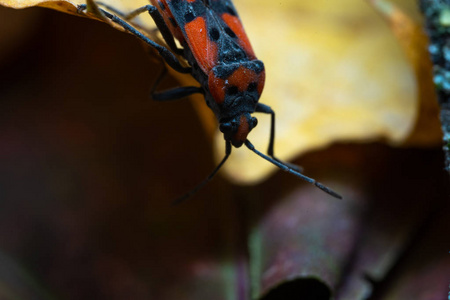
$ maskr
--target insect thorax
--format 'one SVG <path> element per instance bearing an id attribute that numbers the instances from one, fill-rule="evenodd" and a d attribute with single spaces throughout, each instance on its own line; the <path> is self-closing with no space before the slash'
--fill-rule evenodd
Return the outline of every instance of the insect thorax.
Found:
<path id="1" fill-rule="evenodd" d="M 209 73 L 207 87 L 215 104 L 217 105 L 217 113 L 219 120 L 232 118 L 243 113 L 253 113 L 258 102 L 264 86 L 265 75 L 263 62 L 256 60 L 252 61 L 215 66 Z"/>

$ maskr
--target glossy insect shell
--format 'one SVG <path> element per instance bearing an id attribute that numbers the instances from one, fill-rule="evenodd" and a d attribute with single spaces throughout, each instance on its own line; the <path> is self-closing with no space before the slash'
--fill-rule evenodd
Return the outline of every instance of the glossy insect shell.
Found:
<path id="1" fill-rule="evenodd" d="M 245 31 L 233 5 L 230 0 L 151 0 L 152 4 L 156 6 L 164 19 L 174 37 L 183 45 L 185 57 L 193 68 L 192 76 L 202 85 L 207 105 L 212 109 L 220 123 L 233 124 L 230 128 L 231 132 L 224 132 L 225 139 L 230 140 L 235 147 L 240 147 L 246 139 L 249 132 L 256 126 L 256 121 L 249 115 L 254 112 L 264 86 L 265 72 L 263 63 L 257 60 Z"/>

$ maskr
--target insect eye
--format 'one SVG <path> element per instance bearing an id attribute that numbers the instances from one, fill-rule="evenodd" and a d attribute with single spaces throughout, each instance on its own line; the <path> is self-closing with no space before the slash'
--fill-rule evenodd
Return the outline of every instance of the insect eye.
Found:
<path id="1" fill-rule="evenodd" d="M 258 122 L 257 118 L 253 117 L 251 119 L 251 128 L 253 128 L 257 126 Z"/>
<path id="2" fill-rule="evenodd" d="M 219 129 L 222 133 L 229 132 L 230 132 L 232 128 L 232 124 L 228 122 L 229 123 L 221 123 L 219 127 Z"/>

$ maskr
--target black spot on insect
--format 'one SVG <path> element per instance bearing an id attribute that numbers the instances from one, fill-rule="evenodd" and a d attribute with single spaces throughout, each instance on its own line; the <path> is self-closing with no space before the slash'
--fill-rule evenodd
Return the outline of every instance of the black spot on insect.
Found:
<path id="1" fill-rule="evenodd" d="M 231 39 L 227 39 L 227 41 L 223 43 L 222 47 L 220 48 L 219 53 L 218 60 L 222 63 L 226 65 L 229 64 L 233 64 L 237 62 L 248 60 L 246 54 L 235 41 Z"/>
<path id="2" fill-rule="evenodd" d="M 230 37 L 235 38 L 236 36 L 236 35 L 228 26 L 227 28 L 226 26 L 225 31 Z"/>
<path id="3" fill-rule="evenodd" d="M 178 25 L 175 19 L 171 17 L 169 17 L 169 20 L 171 24 L 175 27 L 178 27 Z"/>
<path id="4" fill-rule="evenodd" d="M 165 3 L 163 3 L 160 1 L 158 1 L 158 4 L 162 10 L 165 10 L 166 8 L 164 4 Z"/>
<path id="5" fill-rule="evenodd" d="M 222 64 L 224 65 L 219 65 L 214 68 L 213 71 L 215 76 L 222 79 L 226 79 L 240 66 L 236 64 Z"/>
<path id="6" fill-rule="evenodd" d="M 250 92 L 254 92 L 257 88 L 257 83 L 255 82 L 253 82 L 249 84 L 247 88 L 247 91 Z"/>
<path id="7" fill-rule="evenodd" d="M 220 33 L 218 29 L 214 27 L 209 30 L 209 36 L 212 41 L 217 41 L 220 37 Z"/>
<path id="8" fill-rule="evenodd" d="M 226 93 L 229 95 L 236 95 L 239 91 L 237 86 L 231 86 L 227 88 Z"/>
<path id="9" fill-rule="evenodd" d="M 226 11 L 227 13 L 233 16 L 236 16 L 237 15 L 235 11 L 232 7 L 228 6 L 227 5 Z"/>
<path id="10" fill-rule="evenodd" d="M 184 16 L 186 23 L 188 23 L 194 20 L 195 19 L 195 15 L 191 12 L 189 12 L 184 15 Z"/>

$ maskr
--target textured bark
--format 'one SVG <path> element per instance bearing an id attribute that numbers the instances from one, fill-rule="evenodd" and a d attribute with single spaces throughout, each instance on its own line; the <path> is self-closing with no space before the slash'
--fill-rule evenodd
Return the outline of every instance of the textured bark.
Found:
<path id="1" fill-rule="evenodd" d="M 420 6 L 426 20 L 426 30 L 430 39 L 429 51 L 434 65 L 433 72 L 433 78 L 438 95 L 438 99 L 441 109 L 440 116 L 441 118 L 445 156 L 445 169 L 450 173 L 450 1 L 446 0 L 420 0 Z"/>

